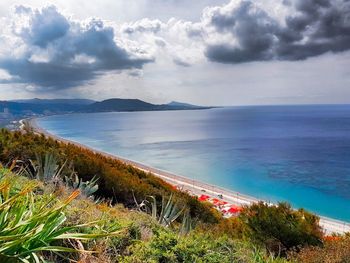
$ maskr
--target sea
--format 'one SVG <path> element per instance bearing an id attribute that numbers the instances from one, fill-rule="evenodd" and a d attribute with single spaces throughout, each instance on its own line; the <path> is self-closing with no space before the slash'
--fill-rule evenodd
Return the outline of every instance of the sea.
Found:
<path id="1" fill-rule="evenodd" d="M 38 119 L 38 125 L 53 134 L 97 149 L 195 180 L 201 181 L 272 202 L 289 202 L 294 208 L 303 208 L 320 215 L 350 222 L 350 105 L 301 105 L 296 106 L 250 106 L 217 108 L 202 110 L 130 112 L 75 114 L 49 116 Z"/>

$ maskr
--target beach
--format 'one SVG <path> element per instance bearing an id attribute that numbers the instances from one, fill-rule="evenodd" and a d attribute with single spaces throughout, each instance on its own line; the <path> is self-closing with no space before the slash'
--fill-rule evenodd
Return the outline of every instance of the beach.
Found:
<path id="1" fill-rule="evenodd" d="M 59 141 L 66 143 L 70 143 L 103 155 L 107 157 L 116 159 L 146 172 L 149 172 L 182 190 L 196 196 L 207 195 L 213 198 L 217 198 L 230 204 L 241 206 L 250 204 L 261 201 L 267 201 L 257 199 L 253 197 L 242 194 L 238 192 L 231 191 L 214 185 L 208 184 L 198 181 L 189 179 L 185 177 L 151 167 L 141 163 L 104 152 L 92 148 L 82 144 L 59 137 L 50 133 L 38 126 L 35 117 L 26 121 L 36 133 L 40 133 Z M 326 234 L 350 232 L 350 224 L 345 222 L 324 217 L 320 217 L 320 224 L 323 228 Z"/>

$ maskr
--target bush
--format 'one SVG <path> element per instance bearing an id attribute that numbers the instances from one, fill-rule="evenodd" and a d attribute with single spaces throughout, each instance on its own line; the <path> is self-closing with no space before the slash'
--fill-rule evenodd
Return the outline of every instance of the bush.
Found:
<path id="1" fill-rule="evenodd" d="M 343 237 L 335 237 L 331 238 L 325 241 L 324 247 L 308 247 L 304 248 L 298 253 L 290 253 L 289 258 L 294 261 L 298 262 L 311 263 L 343 263 L 350 262 L 350 236 Z"/>
<path id="2" fill-rule="evenodd" d="M 278 262 L 286 262 L 285 260 L 277 259 L 267 255 L 264 251 L 256 248 L 251 243 L 232 239 L 225 236 L 219 237 L 208 234 L 193 233 L 186 237 L 180 238 L 172 232 L 163 229 L 159 229 L 152 238 L 150 242 L 138 243 L 130 248 L 131 255 L 121 258 L 121 262 L 128 263 L 174 263 L 181 262 L 190 263 L 194 262 L 201 263 L 223 263 L 240 262 L 244 263 L 255 262 L 259 263 Z"/>
<path id="3" fill-rule="evenodd" d="M 276 254 L 282 253 L 282 255 L 285 255 L 287 251 L 293 248 L 296 249 L 308 245 L 317 246 L 322 244 L 322 232 L 319 223 L 319 217 L 309 213 L 302 209 L 297 210 L 293 210 L 289 204 L 285 203 L 280 203 L 275 206 L 270 206 L 262 202 L 260 202 L 244 209 L 239 217 L 243 222 L 245 226 L 243 231 L 245 235 L 257 243 L 265 245 L 268 250 Z"/>

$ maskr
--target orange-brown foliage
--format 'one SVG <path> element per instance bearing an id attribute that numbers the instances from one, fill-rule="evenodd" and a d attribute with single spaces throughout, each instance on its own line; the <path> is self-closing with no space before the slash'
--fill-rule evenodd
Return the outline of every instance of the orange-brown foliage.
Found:
<path id="1" fill-rule="evenodd" d="M 201 203 L 194 197 L 176 190 L 172 186 L 161 179 L 149 173 L 144 172 L 120 161 L 78 146 L 73 144 L 62 143 L 51 138 L 47 138 L 43 135 L 37 135 L 33 133 L 10 132 L 4 129 L 0 130 L 0 162 L 4 163 L 8 163 L 16 159 L 26 160 L 31 159 L 35 159 L 36 154 L 42 155 L 49 151 L 54 153 L 59 156 L 62 162 L 68 160 L 72 162 L 75 170 L 83 180 L 90 180 L 96 175 L 100 178 L 99 185 L 98 195 L 110 199 L 114 202 L 122 203 L 126 206 L 135 206 L 133 194 L 139 202 L 152 195 L 160 201 L 162 196 L 167 196 L 171 193 L 175 193 L 179 202 L 189 207 L 192 216 L 197 217 L 203 221 L 212 223 L 218 221 L 219 217 L 213 212 L 209 206 Z"/>

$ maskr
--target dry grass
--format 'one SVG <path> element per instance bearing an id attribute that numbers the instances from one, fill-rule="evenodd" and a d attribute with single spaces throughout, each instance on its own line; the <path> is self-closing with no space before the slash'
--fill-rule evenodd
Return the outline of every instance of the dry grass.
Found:
<path id="1" fill-rule="evenodd" d="M 324 247 L 308 247 L 303 249 L 298 253 L 292 253 L 289 258 L 297 262 L 312 263 L 350 263 L 350 236 L 345 236 L 347 237 L 336 238 L 332 240 L 325 241 Z"/>

